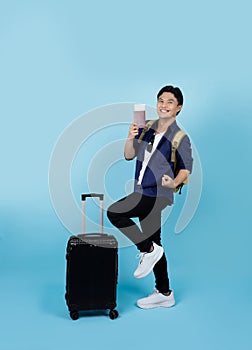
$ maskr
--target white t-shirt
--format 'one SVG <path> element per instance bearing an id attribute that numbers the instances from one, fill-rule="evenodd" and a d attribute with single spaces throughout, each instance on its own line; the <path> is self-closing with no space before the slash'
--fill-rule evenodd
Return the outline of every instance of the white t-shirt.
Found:
<path id="1" fill-rule="evenodd" d="M 145 171 L 150 159 L 158 145 L 161 139 L 164 134 L 164 133 L 165 132 L 156 134 L 154 140 L 152 150 L 153 151 L 149 152 L 146 150 L 145 149 L 144 159 L 142 163 L 142 167 L 139 176 L 137 185 L 141 185 L 142 181 Z"/>

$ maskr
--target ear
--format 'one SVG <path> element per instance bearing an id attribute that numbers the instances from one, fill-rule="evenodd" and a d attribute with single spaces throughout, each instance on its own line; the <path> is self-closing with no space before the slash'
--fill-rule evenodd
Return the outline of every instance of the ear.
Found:
<path id="1" fill-rule="evenodd" d="M 177 114 L 180 112 L 183 106 L 182 105 L 178 105 L 177 108 Z"/>

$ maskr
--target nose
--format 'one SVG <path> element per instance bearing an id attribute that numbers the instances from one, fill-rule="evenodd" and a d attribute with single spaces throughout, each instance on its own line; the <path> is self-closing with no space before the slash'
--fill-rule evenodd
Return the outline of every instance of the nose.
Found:
<path id="1" fill-rule="evenodd" d="M 164 102 L 161 102 L 161 106 L 162 108 L 166 108 L 167 106 L 168 105 Z"/>

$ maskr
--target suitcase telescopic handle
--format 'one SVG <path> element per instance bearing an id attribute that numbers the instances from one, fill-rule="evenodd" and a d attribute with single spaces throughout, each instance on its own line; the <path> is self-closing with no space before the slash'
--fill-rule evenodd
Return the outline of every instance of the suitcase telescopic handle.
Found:
<path id="1" fill-rule="evenodd" d="M 92 193 L 86 193 L 88 194 L 83 194 L 81 195 L 82 205 L 82 234 L 85 234 L 85 221 L 86 203 L 86 199 L 92 197 L 99 197 L 100 199 L 100 232 L 102 235 L 103 231 L 103 204 L 104 194 Z"/>
<path id="2" fill-rule="evenodd" d="M 104 196 L 104 194 L 93 193 L 89 193 L 87 194 L 83 194 L 81 195 L 82 201 L 86 200 L 86 198 L 91 197 L 99 197 L 101 201 L 103 200 Z"/>

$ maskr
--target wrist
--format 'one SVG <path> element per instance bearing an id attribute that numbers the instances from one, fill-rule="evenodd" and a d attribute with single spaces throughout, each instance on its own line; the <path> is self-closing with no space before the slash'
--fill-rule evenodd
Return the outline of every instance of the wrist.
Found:
<path id="1" fill-rule="evenodd" d="M 175 180 L 173 180 L 173 189 L 177 189 L 175 188 L 180 184 Z"/>

